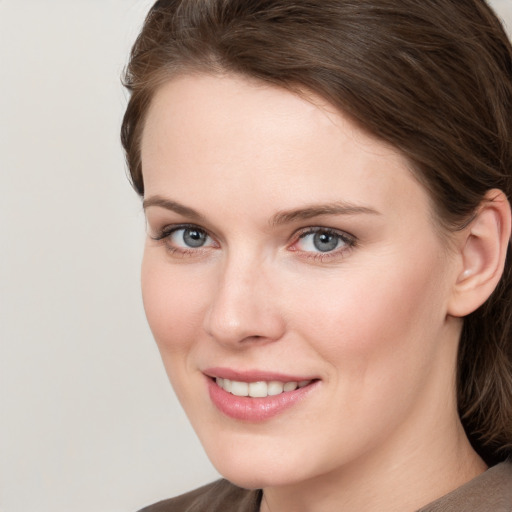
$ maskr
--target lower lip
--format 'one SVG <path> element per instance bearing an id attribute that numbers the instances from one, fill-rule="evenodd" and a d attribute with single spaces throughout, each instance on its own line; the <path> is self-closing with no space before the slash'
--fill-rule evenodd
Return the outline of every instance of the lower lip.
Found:
<path id="1" fill-rule="evenodd" d="M 214 405 L 224 414 L 234 419 L 251 422 L 262 422 L 278 415 L 299 402 L 305 398 L 311 391 L 317 387 L 318 381 L 314 381 L 306 386 L 292 391 L 282 393 L 278 395 L 257 398 L 236 396 L 226 391 L 216 384 L 213 379 L 207 378 L 208 384 L 209 395 Z"/>

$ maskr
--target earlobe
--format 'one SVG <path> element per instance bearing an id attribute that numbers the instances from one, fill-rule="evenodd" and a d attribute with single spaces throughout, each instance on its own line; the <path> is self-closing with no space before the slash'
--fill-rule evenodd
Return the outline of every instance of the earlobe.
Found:
<path id="1" fill-rule="evenodd" d="M 470 224 L 463 231 L 462 243 L 460 245 L 460 253 L 461 269 L 458 273 L 448 308 L 448 314 L 458 317 L 463 317 L 473 312 L 485 302 L 493 292 L 499 281 L 503 272 L 510 237 L 511 225 L 511 212 L 510 205 L 504 193 L 499 190 L 490 190 L 485 196 Z"/>

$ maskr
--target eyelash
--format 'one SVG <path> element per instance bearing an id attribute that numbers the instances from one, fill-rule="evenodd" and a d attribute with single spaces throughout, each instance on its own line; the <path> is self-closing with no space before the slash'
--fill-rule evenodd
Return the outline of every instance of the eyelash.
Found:
<path id="1" fill-rule="evenodd" d="M 302 251 L 299 249 L 290 249 L 290 250 L 302 253 L 302 257 L 311 260 L 319 262 L 326 262 L 333 259 L 338 259 L 344 257 L 348 251 L 352 250 L 357 244 L 357 240 L 355 236 L 345 232 L 330 228 L 317 226 L 319 227 L 309 227 L 302 230 L 297 233 L 291 247 L 295 245 L 301 240 L 310 235 L 314 235 L 319 233 L 333 236 L 337 238 L 340 242 L 344 244 L 344 247 L 336 248 L 331 251 L 323 252 Z"/>
<path id="2" fill-rule="evenodd" d="M 348 251 L 352 249 L 357 245 L 357 241 L 356 237 L 348 233 L 330 228 L 317 226 L 304 228 L 293 235 L 293 242 L 287 246 L 289 251 L 301 253 L 301 257 L 311 261 L 323 262 L 337 258 L 344 257 Z M 177 231 L 189 229 L 200 232 L 213 241 L 213 239 L 206 230 L 194 224 L 181 224 L 163 227 L 156 236 L 150 236 L 155 241 L 164 243 L 167 249 L 171 254 L 184 257 L 191 256 L 200 256 L 204 250 L 212 246 L 192 248 L 175 247 L 166 241 Z M 344 247 L 340 248 L 336 248 L 331 251 L 322 252 L 304 251 L 292 248 L 306 237 L 320 233 L 333 236 L 343 243 Z"/>
<path id="3" fill-rule="evenodd" d="M 175 225 L 167 226 L 161 229 L 156 236 L 151 236 L 152 239 L 158 242 L 162 242 L 166 246 L 166 250 L 173 255 L 185 257 L 190 256 L 198 256 L 202 254 L 205 248 L 206 247 L 190 248 L 176 247 L 167 242 L 175 232 L 182 230 L 195 230 L 206 235 L 208 238 L 213 239 L 212 238 L 205 229 L 193 224 L 181 224 L 179 225 Z"/>

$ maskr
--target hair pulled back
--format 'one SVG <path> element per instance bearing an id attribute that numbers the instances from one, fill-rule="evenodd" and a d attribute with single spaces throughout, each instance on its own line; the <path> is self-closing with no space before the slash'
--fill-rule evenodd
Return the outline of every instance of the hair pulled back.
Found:
<path id="1" fill-rule="evenodd" d="M 140 141 L 148 108 L 158 86 L 170 78 L 186 72 L 235 73 L 244 75 L 295 91 L 311 91 L 346 113 L 365 130 L 396 147 L 409 159 L 414 174 L 429 192 L 438 221 L 447 230 L 457 229 L 471 218 L 489 189 L 503 189 L 510 202 L 512 195 L 512 47 L 499 21 L 484 0 L 160 0 L 154 5 L 133 48 L 123 82 L 131 94 L 122 127 L 122 140 L 133 186 L 140 195 L 144 194 L 143 165 L 140 154 Z M 478 451 L 491 463 L 512 453 L 512 272 L 509 254 L 503 276 L 493 295 L 481 308 L 465 318 L 459 352 L 457 383 L 459 412 L 466 431 Z"/>

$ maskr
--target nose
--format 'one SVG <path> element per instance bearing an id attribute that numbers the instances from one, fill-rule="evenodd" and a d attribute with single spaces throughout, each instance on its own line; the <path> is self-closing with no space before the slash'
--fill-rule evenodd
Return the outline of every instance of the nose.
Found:
<path id="1" fill-rule="evenodd" d="M 285 322 L 277 302 L 279 284 L 276 279 L 276 273 L 261 263 L 238 257 L 236 261 L 226 261 L 216 283 L 216 288 L 212 293 L 212 299 L 204 317 L 204 330 L 219 343 L 232 348 L 239 348 L 246 347 L 250 344 L 277 341 L 283 336 L 285 329 Z"/>

